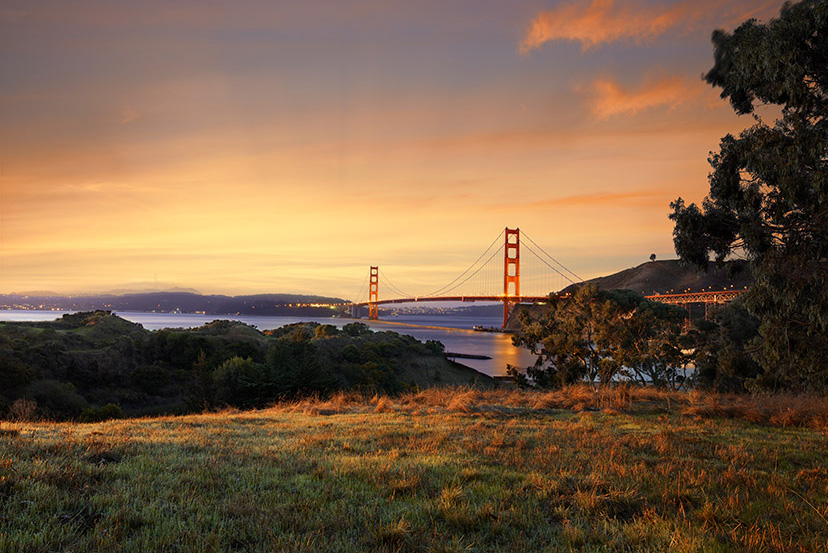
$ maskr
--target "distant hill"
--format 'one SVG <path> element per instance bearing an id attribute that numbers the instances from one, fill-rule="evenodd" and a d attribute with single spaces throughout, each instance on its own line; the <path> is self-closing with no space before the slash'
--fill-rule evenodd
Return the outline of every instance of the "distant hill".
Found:
<path id="1" fill-rule="evenodd" d="M 601 289 L 628 289 L 647 295 L 670 293 L 680 293 L 685 291 L 720 290 L 727 288 L 743 288 L 753 283 L 753 276 L 749 264 L 741 260 L 730 261 L 720 268 L 712 266 L 707 273 L 699 272 L 693 267 L 682 264 L 678 259 L 648 262 L 607 276 L 592 279 L 585 282 L 597 284 Z M 566 288 L 564 292 L 573 290 L 577 284 Z"/>
<path id="2" fill-rule="evenodd" d="M 266 294 L 241 296 L 205 295 L 186 292 L 157 292 L 119 295 L 71 296 L 42 296 L 14 294 L 10 295 L 0 295 L 0 309 L 55 309 L 73 311 L 85 311 L 104 310 L 115 311 L 202 312 L 209 315 L 243 314 L 248 315 L 278 315 L 283 314 L 316 316 L 323 312 L 330 315 L 330 309 L 325 307 L 314 307 L 309 304 L 344 303 L 342 299 L 322 296 L 289 294 Z M 303 304 L 297 308 L 295 304 Z"/>

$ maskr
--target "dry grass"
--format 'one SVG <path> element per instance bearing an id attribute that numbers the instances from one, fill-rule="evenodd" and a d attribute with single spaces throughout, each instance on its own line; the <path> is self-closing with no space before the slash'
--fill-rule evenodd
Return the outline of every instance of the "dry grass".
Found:
<path id="1" fill-rule="evenodd" d="M 393 398 L 347 394 L 284 403 L 265 410 L 75 424 L 5 422 L 0 437 L 0 552 L 99 551 L 482 551 L 813 551 L 828 550 L 828 444 L 824 427 L 825 401 L 819 398 L 778 397 L 761 399 L 621 388 L 597 391 L 580 386 L 557 391 L 434 389 Z"/>
<path id="2" fill-rule="evenodd" d="M 464 387 L 432 388 L 395 397 L 377 396 L 367 397 L 358 393 L 340 392 L 327 399 L 309 398 L 278 404 L 271 408 L 272 412 L 320 415 L 398 411 L 411 414 L 464 413 L 510 414 L 519 411 L 544 411 L 565 410 L 580 413 L 593 411 L 608 414 L 658 414 L 675 413 L 703 419 L 718 418 L 739 419 L 768 426 L 787 427 L 806 427 L 824 430 L 828 429 L 828 398 L 820 396 L 783 394 L 764 396 L 730 395 L 698 391 L 684 392 L 634 386 L 620 386 L 596 389 L 587 385 L 572 385 L 559 390 L 543 391 L 512 389 L 486 390 Z"/>
<path id="3" fill-rule="evenodd" d="M 741 419 L 760 424 L 781 427 L 809 427 L 824 430 L 828 429 L 828 398 L 814 395 L 797 395 L 783 394 L 763 396 L 745 396 L 695 392 L 688 394 L 689 404 L 682 409 L 683 414 L 706 418 L 721 417 Z"/>

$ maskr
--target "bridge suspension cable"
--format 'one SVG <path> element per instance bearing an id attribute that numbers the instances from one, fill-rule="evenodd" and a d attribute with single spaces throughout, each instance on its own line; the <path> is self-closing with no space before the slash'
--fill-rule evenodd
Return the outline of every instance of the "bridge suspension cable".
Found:
<path id="1" fill-rule="evenodd" d="M 574 281 L 567 275 L 563 273 L 543 259 L 540 255 L 527 245 L 523 243 L 523 247 L 535 256 L 540 262 L 544 264 L 560 276 L 568 281 L 573 284 L 577 282 Z"/>
<path id="2" fill-rule="evenodd" d="M 472 264 L 456 278 L 441 288 L 427 294 L 424 296 L 431 297 L 435 297 L 448 291 L 456 289 L 459 286 L 464 283 L 486 265 L 493 256 L 494 254 L 487 259 L 486 262 L 467 278 L 455 286 L 453 285 L 471 271 L 492 248 L 492 247 L 502 239 L 502 235 L 499 233 L 492 242 Z M 499 247 L 494 253 L 499 253 L 500 249 Z"/>
<path id="3" fill-rule="evenodd" d="M 530 248 L 525 243 L 524 246 L 542 262 L 555 272 L 573 284 L 585 281 L 581 277 L 569 269 L 552 256 L 527 235 L 524 231 L 521 235 L 525 238 L 546 256 L 565 271 L 577 279 L 574 281 L 569 277 L 550 264 L 537 253 Z"/>
<path id="4" fill-rule="evenodd" d="M 389 278 L 385 271 L 379 270 L 380 274 L 382 277 L 382 281 L 383 287 L 386 287 L 396 294 L 398 294 L 400 298 L 413 297 L 413 296 L 404 292 L 394 284 Z"/>
<path id="5" fill-rule="evenodd" d="M 354 302 L 352 303 L 364 303 L 367 298 L 367 285 L 369 277 L 369 274 L 366 274 L 362 284 Z M 365 296 L 362 295 L 365 294 Z"/>
<path id="6" fill-rule="evenodd" d="M 458 283 L 452 287 L 441 291 L 441 293 L 446 294 L 456 289 L 468 281 L 476 275 L 483 269 L 487 266 L 490 261 L 497 255 L 501 253 L 499 249 L 494 251 L 488 259 L 473 272 L 467 276 L 464 280 Z M 430 296 L 436 295 L 435 293 Z"/>

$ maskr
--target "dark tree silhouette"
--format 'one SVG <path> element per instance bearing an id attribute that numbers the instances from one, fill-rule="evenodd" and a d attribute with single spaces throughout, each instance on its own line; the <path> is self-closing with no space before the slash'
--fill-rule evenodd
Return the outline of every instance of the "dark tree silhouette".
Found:
<path id="1" fill-rule="evenodd" d="M 710 193 L 700 207 L 678 199 L 671 204 L 675 247 L 681 259 L 706 269 L 711 257 L 720 263 L 732 255 L 747 257 L 753 264 L 756 282 L 747 295 L 745 305 L 761 321 L 754 355 L 764 371 L 756 382 L 770 388 L 828 388 L 828 142 L 828 1 L 806 0 L 796 4 L 785 4 L 779 17 L 763 25 L 749 19 L 730 34 L 720 30 L 713 33 L 715 64 L 705 77 L 707 82 L 722 89 L 721 97 L 728 99 L 736 113 L 753 115 L 756 123 L 736 137 L 727 134 L 721 141 L 719 153 L 711 153 Z M 770 125 L 759 114 L 763 106 L 779 106 L 779 118 Z"/>

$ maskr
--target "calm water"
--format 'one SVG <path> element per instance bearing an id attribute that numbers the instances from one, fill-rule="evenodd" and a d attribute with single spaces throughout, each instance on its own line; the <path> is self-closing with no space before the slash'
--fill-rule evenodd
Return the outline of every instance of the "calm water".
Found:
<path id="1" fill-rule="evenodd" d="M 525 367 L 534 363 L 534 357 L 525 350 L 512 346 L 510 335 L 497 333 L 475 332 L 470 329 L 475 325 L 498 327 L 502 321 L 497 317 L 474 317 L 454 316 L 448 317 L 400 316 L 381 321 L 359 320 L 376 331 L 391 331 L 412 336 L 421 341 L 437 340 L 443 343 L 447 352 L 483 355 L 490 356 L 491 360 L 458 359 L 459 362 L 491 376 L 506 375 L 506 364 Z M 341 327 L 355 320 L 338 318 L 280 317 L 274 316 L 229 316 L 135 312 L 123 311 L 116 313 L 125 319 L 138 323 L 150 330 L 166 328 L 189 328 L 201 326 L 216 319 L 238 320 L 262 330 L 272 329 L 298 322 L 316 322 L 330 324 Z M 60 318 L 66 311 L 0 310 L 0 321 L 46 321 Z"/>

